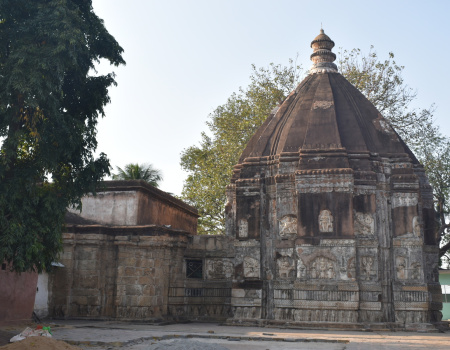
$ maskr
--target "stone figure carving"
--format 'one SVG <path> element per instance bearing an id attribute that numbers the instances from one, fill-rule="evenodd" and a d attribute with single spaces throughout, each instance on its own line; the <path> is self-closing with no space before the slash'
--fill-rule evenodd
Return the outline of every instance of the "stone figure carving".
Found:
<path id="1" fill-rule="evenodd" d="M 227 260 L 217 259 L 213 259 L 215 260 L 207 260 L 207 274 L 208 278 L 213 279 L 220 279 L 231 278 L 233 274 L 233 265 L 231 261 Z"/>
<path id="2" fill-rule="evenodd" d="M 301 259 L 298 259 L 297 264 L 297 278 L 301 278 L 300 279 L 306 278 L 306 267 Z"/>
<path id="3" fill-rule="evenodd" d="M 328 210 L 322 210 L 319 215 L 319 228 L 320 232 L 333 232 L 333 217 L 330 211 Z"/>
<path id="4" fill-rule="evenodd" d="M 244 277 L 251 278 L 255 277 L 258 278 L 260 277 L 260 267 L 259 262 L 257 259 L 250 257 L 246 256 L 248 257 L 244 257 L 243 266 L 244 264 Z"/>
<path id="5" fill-rule="evenodd" d="M 372 267 L 374 260 L 375 259 L 371 256 L 363 256 L 361 259 L 361 270 L 363 275 L 364 273 L 366 281 L 367 280 L 371 280 L 370 279 L 372 272 Z"/>
<path id="6" fill-rule="evenodd" d="M 248 236 L 248 221 L 245 219 L 243 218 L 239 220 L 238 234 L 240 238 L 247 238 Z"/>
<path id="7" fill-rule="evenodd" d="M 291 215 L 286 215 L 279 220 L 279 235 L 282 237 L 287 237 L 289 236 L 297 233 L 297 219 L 295 216 Z"/>
<path id="8" fill-rule="evenodd" d="M 401 256 L 396 258 L 396 266 L 397 278 L 401 280 L 403 280 L 407 278 L 407 265 L 406 258 Z"/>
<path id="9" fill-rule="evenodd" d="M 362 235 L 373 235 L 374 233 L 374 220 L 372 215 L 367 213 L 356 212 L 355 216 L 354 227 L 355 233 Z"/>
<path id="10" fill-rule="evenodd" d="M 348 261 L 347 266 L 347 277 L 350 278 L 355 278 L 356 276 L 356 270 L 355 257 L 351 257 Z"/>
<path id="11" fill-rule="evenodd" d="M 292 258 L 286 257 L 288 256 L 283 256 L 277 260 L 278 271 L 278 275 L 282 278 L 287 278 L 291 277 L 291 271 L 292 273 L 295 269 Z"/>
<path id="12" fill-rule="evenodd" d="M 312 261 L 310 268 L 310 277 L 314 279 L 334 279 L 336 276 L 335 268 L 334 264 L 332 260 L 325 257 L 318 257 Z"/>
<path id="13" fill-rule="evenodd" d="M 420 237 L 421 233 L 421 229 L 420 220 L 418 216 L 414 216 L 413 219 L 412 223 L 413 227 L 413 234 L 418 237 Z"/>
<path id="14" fill-rule="evenodd" d="M 415 280 L 420 280 L 421 274 L 421 264 L 418 262 L 416 262 L 411 265 L 412 267 L 412 274 L 411 278 Z"/>

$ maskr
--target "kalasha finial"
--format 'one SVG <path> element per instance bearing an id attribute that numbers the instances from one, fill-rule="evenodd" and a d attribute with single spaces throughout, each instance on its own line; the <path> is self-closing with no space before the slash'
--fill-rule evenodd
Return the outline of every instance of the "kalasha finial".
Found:
<path id="1" fill-rule="evenodd" d="M 337 73 L 337 66 L 333 63 L 337 57 L 331 50 L 335 45 L 333 41 L 325 34 L 323 29 L 321 27 L 320 34 L 311 42 L 311 46 L 313 49 L 313 54 L 310 56 L 313 63 L 314 63 L 310 70 L 310 74 L 317 73 Z"/>

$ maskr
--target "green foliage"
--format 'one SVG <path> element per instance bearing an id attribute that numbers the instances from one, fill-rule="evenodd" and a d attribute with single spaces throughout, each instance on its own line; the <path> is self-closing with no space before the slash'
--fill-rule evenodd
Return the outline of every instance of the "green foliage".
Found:
<path id="1" fill-rule="evenodd" d="M 291 60 L 288 66 L 271 64 L 266 68 L 257 68 L 253 66 L 249 85 L 246 89 L 240 88 L 238 93 L 233 93 L 226 103 L 216 108 L 210 116 L 207 123 L 211 136 L 205 133 L 201 133 L 201 141 L 199 146 L 191 146 L 183 151 L 181 157 L 181 166 L 188 174 L 182 193 L 182 199 L 197 207 L 200 215 L 198 233 L 203 234 L 219 234 L 224 233 L 224 208 L 226 203 L 225 188 L 229 183 L 233 168 L 250 138 L 264 121 L 271 110 L 283 101 L 286 97 L 297 85 L 301 68 Z"/>
<path id="2" fill-rule="evenodd" d="M 66 208 L 70 206 L 80 207 L 80 197 L 89 192 L 94 192 L 97 184 L 105 174 L 109 174 L 109 161 L 103 153 L 95 160 L 97 118 L 104 115 L 104 106 L 109 102 L 108 87 L 115 83 L 113 74 L 98 76 L 90 75 L 96 62 L 103 58 L 115 65 L 124 64 L 121 54 L 123 50 L 105 28 L 102 21 L 93 12 L 91 0 L 1 0 L 0 5 L 0 136 L 2 143 L 0 154 L 0 261 L 6 261 L 12 264 L 14 270 L 19 271 L 50 269 L 61 248 L 61 236 Z"/>
<path id="3" fill-rule="evenodd" d="M 137 163 L 130 163 L 125 166 L 125 169 L 118 167 L 117 168 L 118 173 L 111 176 L 115 180 L 143 180 L 155 187 L 159 187 L 159 182 L 163 180 L 161 171 L 152 167 L 154 166 L 150 164 L 143 164 L 141 165 Z"/>

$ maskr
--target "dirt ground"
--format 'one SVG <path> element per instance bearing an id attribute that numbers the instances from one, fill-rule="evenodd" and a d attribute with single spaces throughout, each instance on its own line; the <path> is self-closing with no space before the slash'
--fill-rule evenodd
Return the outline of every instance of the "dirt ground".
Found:
<path id="1" fill-rule="evenodd" d="M 5 345 L 0 347 L 0 350 L 81 350 L 81 348 L 67 343 L 63 341 L 41 336 L 33 336 L 35 337 L 30 337 L 23 340 Z"/>

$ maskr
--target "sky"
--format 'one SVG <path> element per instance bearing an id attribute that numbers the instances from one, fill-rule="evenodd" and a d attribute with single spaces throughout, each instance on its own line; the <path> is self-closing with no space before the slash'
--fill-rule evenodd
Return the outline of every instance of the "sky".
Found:
<path id="1" fill-rule="evenodd" d="M 127 163 L 149 163 L 162 171 L 164 180 L 159 184 L 162 190 L 180 195 L 186 174 L 179 165 L 181 152 L 188 147 L 199 144 L 202 131 L 207 131 L 206 122 L 210 113 L 241 87 L 248 86 L 252 63 L 260 67 L 273 63 L 287 65 L 291 57 L 306 70 L 310 67 L 311 42 L 319 33 L 321 26 L 335 43 L 334 53 L 340 48 L 348 50 L 358 48 L 365 52 L 373 45 L 380 58 L 387 58 L 389 52 L 393 52 L 397 63 L 405 67 L 403 75 L 406 84 L 418 92 L 414 108 L 429 108 L 433 103 L 436 107 L 435 118 L 443 133 L 450 136 L 450 68 L 447 62 L 450 57 L 450 1 L 379 0 L 372 1 L 240 0 L 93 0 L 94 11 L 105 23 L 107 29 L 124 49 L 125 66 L 113 67 L 103 62 L 97 67 L 100 74 L 115 72 L 118 86 L 110 89 L 111 102 L 106 108 L 106 117 L 100 120 L 98 126 L 98 151 L 107 154 L 115 170 L 116 166 L 124 167 Z"/>

